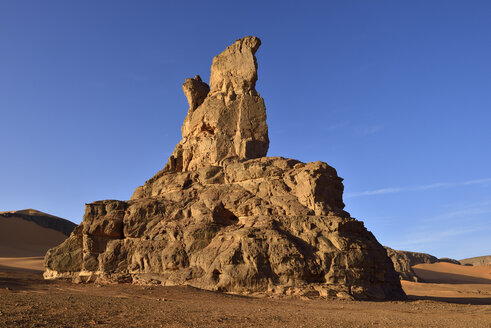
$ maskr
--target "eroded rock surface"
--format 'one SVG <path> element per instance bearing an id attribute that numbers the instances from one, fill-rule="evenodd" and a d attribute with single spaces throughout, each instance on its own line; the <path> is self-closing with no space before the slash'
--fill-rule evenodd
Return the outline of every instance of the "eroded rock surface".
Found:
<path id="1" fill-rule="evenodd" d="M 192 113 L 199 105 L 201 105 L 208 94 L 210 90 L 209 86 L 200 79 L 202 78 L 198 75 L 196 75 L 195 78 L 189 78 L 185 80 L 182 87 L 189 104 L 188 114 Z"/>
<path id="2" fill-rule="evenodd" d="M 486 255 L 488 256 L 483 256 L 470 258 L 459 260 L 459 261 L 462 265 L 479 266 L 491 266 L 491 255 Z"/>
<path id="3" fill-rule="evenodd" d="M 412 267 L 419 264 L 428 264 L 442 262 L 446 262 L 458 265 L 462 263 L 454 259 L 448 258 L 436 258 L 436 257 L 426 253 L 410 252 L 412 251 L 395 250 L 386 246 L 385 246 L 387 253 L 389 257 L 392 261 L 395 269 L 399 276 L 401 280 L 406 280 L 416 282 L 424 282 L 424 280 L 416 274 Z"/>
<path id="4" fill-rule="evenodd" d="M 423 253 L 414 252 L 397 250 L 392 249 L 388 247 L 385 247 L 387 251 L 388 257 L 392 260 L 394 267 L 396 271 L 399 275 L 401 280 L 406 280 L 416 282 L 423 282 L 423 279 L 418 276 L 411 267 L 418 264 L 428 264 L 435 263 L 439 262 L 439 259 L 429 254 Z"/>
<path id="5" fill-rule="evenodd" d="M 461 265 L 460 261 L 450 258 L 439 258 L 438 261 L 441 262 L 445 262 L 454 264 L 459 265 Z"/>
<path id="6" fill-rule="evenodd" d="M 269 145 L 268 131 L 264 101 L 255 89 L 257 78 L 257 65 L 255 55 L 261 41 L 256 37 L 246 37 L 237 41 L 213 59 L 209 87 L 197 77 L 185 81 L 183 88 L 188 100 L 190 107 L 181 130 L 183 139 L 176 147 L 164 169 L 167 172 L 177 172 L 194 171 L 202 167 L 213 165 L 221 165 L 223 161 L 237 159 L 241 160 L 257 158 L 266 156 Z"/>
<path id="7" fill-rule="evenodd" d="M 335 169 L 322 162 L 305 163 L 280 157 L 266 157 L 268 142 L 265 107 L 262 99 L 254 89 L 257 78 L 257 67 L 254 55 L 260 44 L 259 38 L 247 37 L 236 42 L 213 60 L 210 90 L 200 104 L 202 92 L 194 92 L 202 82 L 188 79 L 183 87 L 191 106 L 182 128 L 183 136 L 164 169 L 136 190 L 129 201 L 106 200 L 87 204 L 83 222 L 62 245 L 49 251 L 46 256 L 46 278 L 68 278 L 81 281 L 130 281 L 136 283 L 157 283 L 165 285 L 189 285 L 205 289 L 244 293 L 259 293 L 369 299 L 400 299 L 405 297 L 399 279 L 385 250 L 365 227 L 343 210 L 343 184 Z"/>

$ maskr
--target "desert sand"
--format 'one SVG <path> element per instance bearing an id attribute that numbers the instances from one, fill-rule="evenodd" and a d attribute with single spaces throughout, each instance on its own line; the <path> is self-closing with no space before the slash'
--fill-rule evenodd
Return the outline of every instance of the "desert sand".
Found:
<path id="1" fill-rule="evenodd" d="M 403 281 L 403 287 L 408 296 L 408 301 L 366 302 L 300 297 L 253 297 L 206 291 L 189 287 L 138 286 L 128 284 L 110 285 L 88 284 L 75 284 L 64 281 L 47 281 L 42 278 L 44 251 L 62 242 L 67 237 L 59 232 L 19 218 L 0 218 L 0 327 L 85 327 L 89 326 L 116 327 L 281 327 L 289 326 L 304 327 L 491 327 L 491 267 L 460 266 L 448 263 L 421 264 L 413 267 L 416 273 L 429 283 L 416 283 Z"/>
<path id="2" fill-rule="evenodd" d="M 48 249 L 57 245 L 64 241 L 67 237 L 62 233 L 55 230 L 42 227 L 37 224 L 18 217 L 12 217 L 6 218 L 0 217 L 0 270 L 8 271 L 29 270 L 41 271 L 44 270 L 43 261 L 44 255 Z"/>
<path id="3" fill-rule="evenodd" d="M 32 271 L 36 271 L 40 272 L 40 271 L 44 270 L 43 262 L 44 258 L 42 257 L 0 257 L 0 271 L 18 272 L 23 270 Z"/>
<path id="4" fill-rule="evenodd" d="M 268 298 L 264 297 L 252 297 L 206 291 L 187 287 L 138 286 L 128 284 L 110 285 L 86 284 L 74 284 L 63 281 L 47 281 L 42 279 L 42 272 L 33 265 L 29 268 L 27 263 L 34 263 L 32 258 L 10 259 L 10 267 L 0 266 L 0 327 L 85 327 L 89 326 L 116 327 L 282 327 L 290 326 L 299 327 L 491 327 L 491 283 L 485 278 L 491 274 L 490 267 L 463 267 L 447 263 L 414 266 L 424 279 L 436 279 L 429 283 L 402 282 L 408 297 L 409 301 L 366 302 L 299 297 Z M 435 282 L 439 279 L 444 283 Z"/>
<path id="5" fill-rule="evenodd" d="M 427 282 L 431 282 L 451 284 L 467 284 L 471 283 L 478 284 L 491 284 L 491 266 L 465 266 L 442 262 L 429 264 L 419 264 L 413 267 L 414 271 Z"/>
<path id="6" fill-rule="evenodd" d="M 417 283 L 406 281 L 402 281 L 403 287 L 410 299 L 421 299 L 445 301 L 449 302 L 467 304 L 486 304 L 491 305 L 491 266 L 462 266 L 443 262 L 430 264 L 420 264 L 413 267 L 418 276 L 424 279 L 425 283 Z"/>
<path id="7" fill-rule="evenodd" d="M 8 218 L 0 217 L 0 257 L 4 258 L 13 257 L 43 257 L 48 249 L 57 245 L 64 241 L 67 237 L 61 232 L 51 229 L 45 228 L 33 222 L 27 221 L 18 217 L 13 216 Z"/>
<path id="8" fill-rule="evenodd" d="M 12 217 L 6 218 L 0 217 L 0 270 L 18 271 L 19 270 L 31 270 L 40 271 L 44 270 L 43 261 L 44 255 L 48 249 L 57 245 L 65 240 L 66 236 L 60 232 L 52 229 L 44 228 L 33 222 L 27 221 L 17 217 Z"/>

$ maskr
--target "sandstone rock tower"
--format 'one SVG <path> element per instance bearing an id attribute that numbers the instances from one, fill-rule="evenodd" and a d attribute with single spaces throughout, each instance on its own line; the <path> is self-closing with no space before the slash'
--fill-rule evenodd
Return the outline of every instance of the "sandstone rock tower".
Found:
<path id="1" fill-rule="evenodd" d="M 347 295 L 360 299 L 400 299 L 405 297 L 399 279 L 385 250 L 361 222 L 354 219 L 345 211 L 342 199 L 343 185 L 335 169 L 322 162 L 307 163 L 279 157 L 266 157 L 269 143 L 264 102 L 255 89 L 257 78 L 256 52 L 261 42 L 257 37 L 246 37 L 237 41 L 213 59 L 209 86 L 197 76 L 184 82 L 183 89 L 190 106 L 182 128 L 183 140 L 179 142 L 164 168 L 142 186 L 137 188 L 129 201 L 106 200 L 87 204 L 83 221 L 63 244 L 50 250 L 45 257 L 45 278 L 67 278 L 84 281 L 127 281 L 137 283 L 159 283 L 165 285 L 189 285 L 206 289 L 244 293 L 264 293 L 331 297 Z"/>
<path id="2" fill-rule="evenodd" d="M 183 85 L 183 89 L 190 106 L 187 116 L 182 127 L 183 139 L 176 147 L 164 170 L 173 172 L 192 171 L 205 166 L 218 165 L 227 159 L 252 159 L 266 156 L 269 144 L 265 107 L 264 102 L 255 89 L 257 78 L 257 63 L 254 55 L 260 45 L 260 40 L 255 37 L 245 37 L 229 47 L 223 52 L 214 58 L 211 69 L 210 88 L 197 76 L 193 79 L 187 79 Z"/>

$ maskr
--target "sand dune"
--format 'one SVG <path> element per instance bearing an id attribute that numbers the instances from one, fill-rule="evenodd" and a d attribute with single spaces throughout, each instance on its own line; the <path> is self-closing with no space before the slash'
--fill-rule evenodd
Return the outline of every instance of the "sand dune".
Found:
<path id="1" fill-rule="evenodd" d="M 0 271 L 9 271 L 16 272 L 20 270 L 43 272 L 44 268 L 43 263 L 44 257 L 17 257 L 19 258 L 11 257 L 0 257 Z"/>
<path id="2" fill-rule="evenodd" d="M 456 284 L 460 283 L 467 284 L 491 284 L 491 267 L 483 266 L 477 267 L 457 265 L 451 263 L 439 262 L 440 263 L 426 264 L 420 264 L 413 267 L 414 271 L 427 282 Z"/>
<path id="3" fill-rule="evenodd" d="M 43 258 L 47 250 L 63 242 L 68 237 L 61 232 L 51 229 L 42 227 L 36 223 L 14 216 L 7 217 L 0 217 L 0 269 L 11 270 L 15 269 L 41 271 L 44 270 L 43 264 Z"/>
<path id="4" fill-rule="evenodd" d="M 477 267 L 456 265 L 451 263 L 440 262 L 431 264 L 420 264 L 412 267 L 417 275 L 424 279 L 427 283 L 417 283 L 406 281 L 402 281 L 403 287 L 407 295 L 411 298 L 423 298 L 444 301 L 448 301 L 460 303 L 479 304 L 491 304 L 491 266 L 485 266 Z"/>
<path id="5" fill-rule="evenodd" d="M 62 233 L 55 230 L 42 227 L 35 223 L 27 221 L 23 219 L 15 217 L 3 218 L 0 217 L 0 257 L 23 257 L 44 256 L 48 249 L 57 245 L 64 241 L 67 237 Z"/>
<path id="6" fill-rule="evenodd" d="M 55 230 L 60 232 L 68 236 L 72 232 L 76 225 L 72 222 L 68 220 L 32 209 L 27 209 L 23 210 L 15 211 L 0 212 L 0 218 L 20 218 L 30 222 L 34 222 L 42 227 Z"/>

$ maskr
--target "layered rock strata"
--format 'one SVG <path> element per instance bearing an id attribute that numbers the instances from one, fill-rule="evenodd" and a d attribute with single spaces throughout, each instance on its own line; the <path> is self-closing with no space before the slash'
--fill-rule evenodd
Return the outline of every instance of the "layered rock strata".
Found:
<path id="1" fill-rule="evenodd" d="M 83 221 L 64 243 L 48 252 L 45 259 L 45 278 L 67 278 L 84 281 L 124 281 L 136 283 L 156 283 L 164 285 L 189 285 L 206 289 L 242 293 L 258 293 L 336 297 L 353 297 L 359 299 L 401 299 L 405 297 L 399 279 L 385 250 L 365 227 L 343 210 L 343 184 L 335 169 L 322 162 L 305 163 L 280 157 L 265 157 L 269 143 L 264 102 L 255 89 L 257 70 L 255 54 L 260 44 L 259 38 L 247 37 L 236 42 L 213 60 L 209 91 L 200 78 L 188 79 L 183 86 L 190 105 L 182 130 L 183 139 L 176 147 L 164 169 L 136 190 L 129 201 L 106 200 L 87 204 Z"/>

